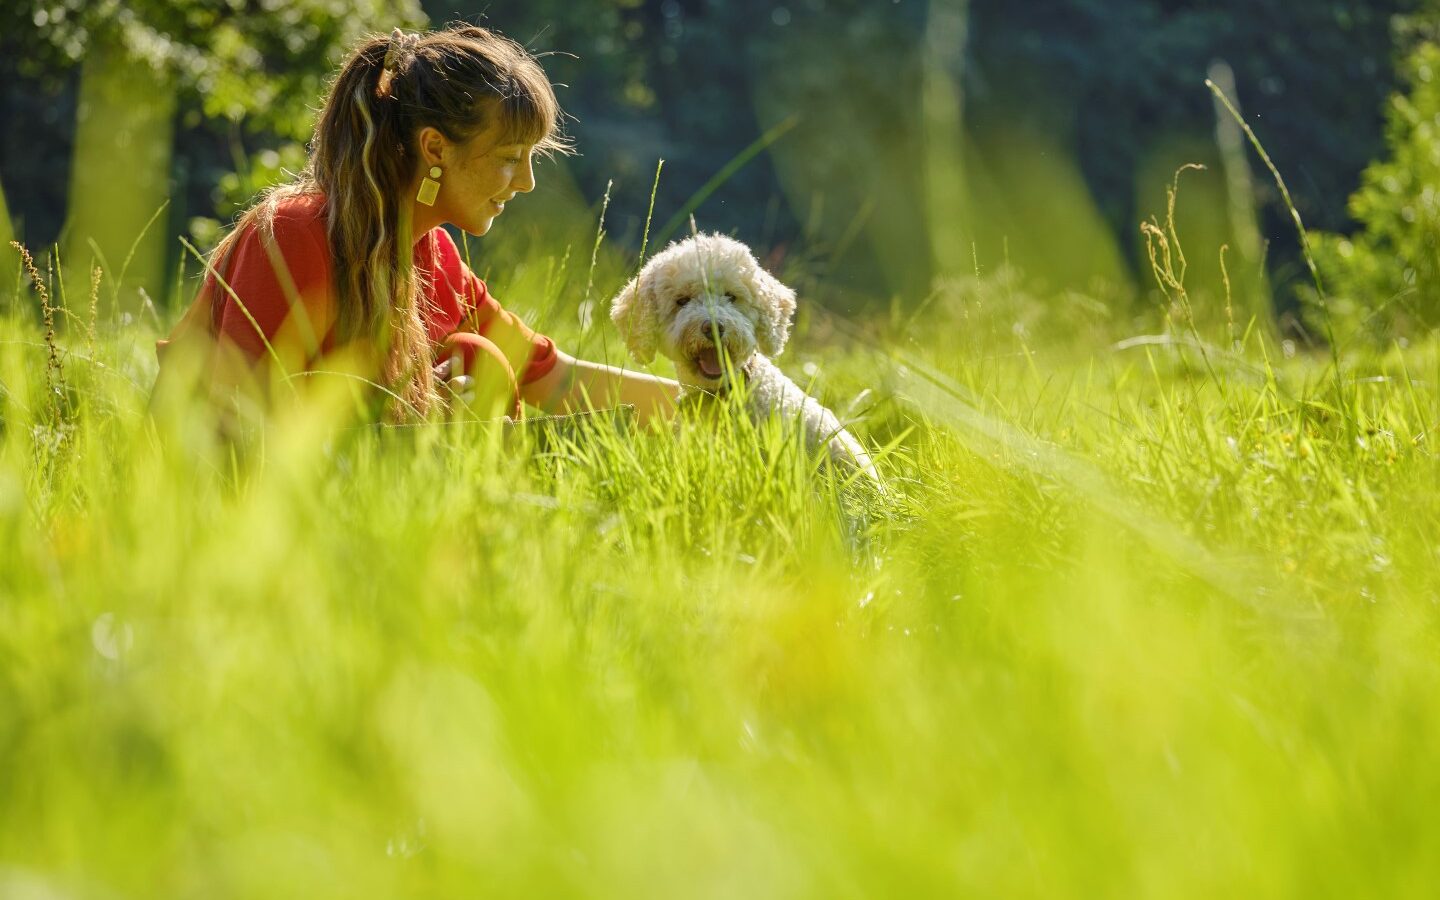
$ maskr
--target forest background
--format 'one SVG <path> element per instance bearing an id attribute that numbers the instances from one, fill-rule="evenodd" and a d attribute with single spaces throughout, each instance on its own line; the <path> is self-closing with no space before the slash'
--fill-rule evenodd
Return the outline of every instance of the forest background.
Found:
<path id="1" fill-rule="evenodd" d="M 581 243 L 609 186 L 608 234 L 637 248 L 657 160 L 666 160 L 655 209 L 661 238 L 671 236 L 693 211 L 700 227 L 731 232 L 831 306 L 849 310 L 923 298 L 940 277 L 983 273 L 1013 264 L 1055 296 L 1071 288 L 1101 298 L 1130 296 L 1151 282 L 1138 223 L 1164 212 L 1165 190 L 1180 165 L 1202 163 L 1207 171 L 1188 176 L 1178 218 L 1189 245 L 1200 249 L 1191 288 L 1221 285 L 1218 247 L 1227 246 L 1240 299 L 1304 336 L 1306 276 L 1293 223 L 1271 178 L 1252 176 L 1234 124 L 1219 116 L 1206 77 L 1228 89 L 1286 177 L 1308 227 L 1343 234 L 1360 228 L 1352 202 L 1366 165 L 1385 155 L 1386 98 L 1404 85 L 1404 60 L 1423 47 L 1437 13 L 1418 0 L 1343 0 L 1323 3 L 1054 0 L 1016 4 L 990 0 L 493 0 L 225 2 L 214 0 L 23 0 L 0 14 L 0 230 L 37 248 L 57 244 L 70 266 L 130 259 L 113 299 L 134 310 L 149 296 L 162 311 L 186 302 L 194 287 L 175 234 L 207 247 L 259 189 L 298 167 L 324 80 L 359 33 L 466 19 L 491 25 L 545 54 L 582 155 L 545 165 L 541 191 L 506 232 L 559 246 Z"/>

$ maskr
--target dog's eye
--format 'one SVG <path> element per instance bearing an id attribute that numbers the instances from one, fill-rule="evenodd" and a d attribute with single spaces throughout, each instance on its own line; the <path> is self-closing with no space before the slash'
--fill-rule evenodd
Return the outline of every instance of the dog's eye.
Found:
<path id="1" fill-rule="evenodd" d="M 683 307 L 690 302 L 692 298 L 688 296 L 684 296 L 677 298 L 676 303 L 676 307 Z"/>
<path id="2" fill-rule="evenodd" d="M 727 293 L 723 296 L 726 302 L 734 303 L 736 299 L 734 295 L 730 293 Z"/>

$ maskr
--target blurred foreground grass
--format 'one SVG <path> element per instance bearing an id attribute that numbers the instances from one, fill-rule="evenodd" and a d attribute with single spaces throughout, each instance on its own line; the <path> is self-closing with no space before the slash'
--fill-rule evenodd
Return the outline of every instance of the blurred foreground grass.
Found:
<path id="1" fill-rule="evenodd" d="M 27 307 L 0 324 L 0 897 L 718 896 L 1428 896 L 1440 875 L 1440 778 L 1431 755 L 1440 738 L 1440 473 L 1429 433 L 1440 415 L 1440 353 L 1433 342 L 1384 355 L 1296 356 L 1257 330 L 1228 347 L 1221 328 L 1162 332 L 1158 316 L 1127 319 L 1082 296 L 1030 298 L 1012 277 L 956 279 L 915 312 L 851 332 L 814 311 L 782 363 L 840 410 L 856 403 L 892 487 L 887 498 L 854 495 L 818 473 L 781 428 L 630 432 L 600 426 L 556 441 L 504 440 L 481 426 L 327 433 L 314 421 L 275 434 L 248 471 L 209 467 L 180 444 L 164 448 L 143 413 L 155 362 L 147 327 L 61 329 L 62 394 L 47 391 L 45 338 Z"/>

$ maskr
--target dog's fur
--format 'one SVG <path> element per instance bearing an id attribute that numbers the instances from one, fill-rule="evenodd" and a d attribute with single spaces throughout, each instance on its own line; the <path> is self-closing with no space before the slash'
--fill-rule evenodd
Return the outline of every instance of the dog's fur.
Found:
<path id="1" fill-rule="evenodd" d="M 880 482 L 873 463 L 859 441 L 844 428 L 833 413 L 803 391 L 769 360 L 784 350 L 796 306 L 795 293 L 763 269 L 746 245 L 719 234 L 702 234 L 673 244 L 653 257 L 613 300 L 611 315 L 633 356 L 644 365 L 658 352 L 674 362 L 685 395 L 725 393 L 740 379 L 747 385 L 749 414 L 758 421 L 776 413 L 788 420 L 800 420 L 810 448 L 825 445 L 831 459 L 842 466 L 862 471 L 877 487 Z"/>

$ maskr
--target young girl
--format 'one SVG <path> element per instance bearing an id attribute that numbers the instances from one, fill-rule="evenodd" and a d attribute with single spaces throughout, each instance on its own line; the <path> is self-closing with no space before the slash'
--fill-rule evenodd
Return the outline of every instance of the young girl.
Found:
<path id="1" fill-rule="evenodd" d="M 410 422 L 429 417 L 456 403 L 463 384 L 479 415 L 520 414 L 521 400 L 549 413 L 633 403 L 642 418 L 671 412 L 679 386 L 673 381 L 572 358 L 502 308 L 462 260 L 444 223 L 483 236 L 511 199 L 534 189 L 533 156 L 570 149 L 560 130 L 560 110 L 549 81 L 535 59 L 516 43 L 482 27 L 458 26 L 415 36 L 400 33 L 364 41 L 343 66 L 320 111 L 307 166 L 295 181 L 265 192 L 209 257 L 203 288 L 168 340 L 160 342 L 161 372 L 155 395 L 159 406 L 189 394 L 180 384 L 199 385 L 228 425 L 263 416 L 278 400 L 302 394 L 321 382 L 365 385 L 389 422 Z"/>

